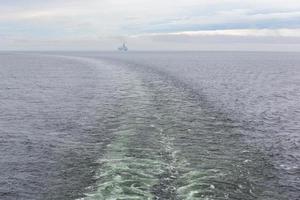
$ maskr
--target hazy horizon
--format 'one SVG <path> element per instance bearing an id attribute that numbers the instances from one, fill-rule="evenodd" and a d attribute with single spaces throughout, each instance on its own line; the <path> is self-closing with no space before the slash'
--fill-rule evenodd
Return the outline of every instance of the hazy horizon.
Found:
<path id="1" fill-rule="evenodd" d="M 251 1 L 227 0 L 200 1 L 194 0 L 157 1 L 143 0 L 129 0 L 125 2 L 120 0 L 105 0 L 100 2 L 96 0 L 89 0 L 85 1 L 77 0 L 59 1 L 23 0 L 16 2 L 2 0 L 0 7 L 1 14 L 0 19 L 0 50 L 27 51 L 69 50 L 86 51 L 114 51 L 121 43 L 126 42 L 130 50 L 141 51 L 167 51 L 171 50 L 182 51 L 300 51 L 300 2 L 295 0 L 263 0 L 258 3 Z"/>

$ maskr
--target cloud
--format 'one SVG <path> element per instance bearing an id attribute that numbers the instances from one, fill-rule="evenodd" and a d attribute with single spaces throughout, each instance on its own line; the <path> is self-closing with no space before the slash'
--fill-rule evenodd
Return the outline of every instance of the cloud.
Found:
<path id="1" fill-rule="evenodd" d="M 132 37 L 147 36 L 177 36 L 181 35 L 190 36 L 238 36 L 249 37 L 247 36 L 256 37 L 300 37 L 300 28 L 298 29 L 238 29 L 218 30 L 213 30 L 193 31 L 172 32 L 170 33 L 158 33 L 144 34 L 132 36 Z"/>
<path id="2" fill-rule="evenodd" d="M 104 38 L 133 38 L 136 36 L 145 36 L 139 38 L 149 38 L 148 42 L 164 38 L 168 41 L 172 38 L 187 38 L 191 40 L 207 37 L 223 38 L 229 41 L 235 41 L 234 38 L 245 37 L 253 38 L 252 41 L 260 41 L 256 37 L 265 37 L 276 38 L 274 42 L 281 37 L 280 41 L 288 41 L 292 40 L 291 38 L 299 37 L 300 21 L 300 0 L 262 0 L 258 2 L 247 0 L 243 1 L 239 0 L 128 0 L 67 0 L 63 1 L 55 0 L 24 0 L 14 1 L 2 0 L 0 7 L 0 31 L 4 34 L 11 38 L 21 38 L 25 41 L 30 41 L 34 44 L 44 41 L 65 41 L 66 45 L 69 45 L 68 39 L 71 38 L 81 44 L 81 38 L 88 38 L 89 41 L 97 39 L 104 42 L 116 40 L 107 40 Z M 79 44 L 77 48 L 82 48 Z M 115 45 L 112 41 L 111 45 Z"/>

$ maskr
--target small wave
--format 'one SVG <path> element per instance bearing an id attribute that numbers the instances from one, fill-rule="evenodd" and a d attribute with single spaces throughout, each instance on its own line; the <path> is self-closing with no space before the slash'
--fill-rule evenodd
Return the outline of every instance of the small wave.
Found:
<path id="1" fill-rule="evenodd" d="M 158 155 L 153 154 L 154 149 L 144 148 L 133 149 L 140 152 L 137 154 L 131 154 L 130 152 L 132 139 L 132 135 L 134 135 L 134 129 L 132 132 L 124 131 L 123 134 L 117 133 L 119 134 L 119 138 L 109 146 L 107 150 L 108 154 L 102 159 L 98 161 L 101 167 L 96 175 L 97 182 L 95 191 L 87 194 L 86 200 L 93 199 L 154 199 L 151 189 L 159 181 L 158 177 L 164 170 L 166 164 L 160 160 Z M 138 154 L 148 155 L 143 158 L 138 158 Z"/>

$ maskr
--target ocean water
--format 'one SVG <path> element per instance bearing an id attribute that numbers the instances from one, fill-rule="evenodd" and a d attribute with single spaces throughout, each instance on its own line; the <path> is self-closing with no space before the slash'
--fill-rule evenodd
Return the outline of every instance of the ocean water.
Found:
<path id="1" fill-rule="evenodd" d="M 21 199 L 30 200 L 48 199 L 69 200 L 119 199 L 164 200 L 218 200 L 222 199 L 261 200 L 296 200 L 300 198 L 300 53 L 234 52 L 128 52 L 124 53 L 110 52 L 1 52 L 0 57 L 0 199 L 7 200 Z"/>

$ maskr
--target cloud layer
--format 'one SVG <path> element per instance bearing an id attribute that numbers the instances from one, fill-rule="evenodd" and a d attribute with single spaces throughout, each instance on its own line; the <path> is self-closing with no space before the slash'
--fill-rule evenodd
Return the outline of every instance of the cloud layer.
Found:
<path id="1" fill-rule="evenodd" d="M 94 49 L 108 50 L 114 49 L 117 44 L 125 40 L 133 42 L 131 46 L 137 49 L 156 49 L 162 43 L 169 43 L 171 49 L 186 49 L 189 43 L 204 43 L 207 47 L 209 40 L 212 45 L 224 43 L 256 44 L 259 50 L 258 44 L 286 44 L 289 50 L 299 44 L 300 32 L 300 0 L 263 0 L 259 1 L 241 0 L 147 0 L 67 0 L 63 1 L 53 0 L 22 0 L 16 1 L 0 0 L 0 44 L 2 49 L 73 49 L 77 50 Z"/>

